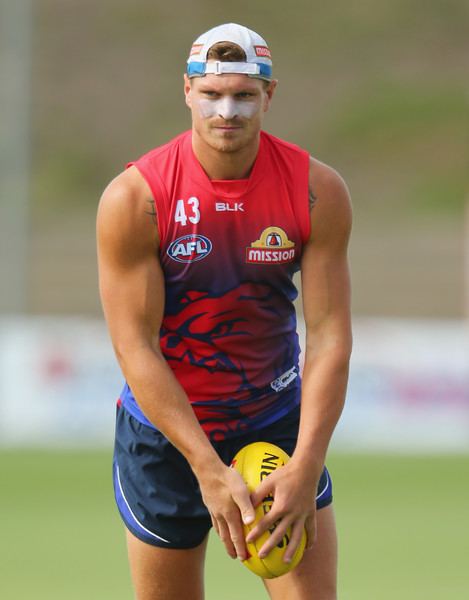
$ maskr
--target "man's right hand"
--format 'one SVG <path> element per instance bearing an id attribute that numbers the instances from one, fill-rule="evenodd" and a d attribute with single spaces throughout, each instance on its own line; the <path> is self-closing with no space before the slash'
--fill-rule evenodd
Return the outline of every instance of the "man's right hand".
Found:
<path id="1" fill-rule="evenodd" d="M 220 468 L 198 476 L 204 502 L 210 513 L 215 530 L 224 544 L 230 557 L 244 560 L 249 557 L 245 540 L 245 536 L 242 523 L 246 524 L 253 523 L 255 516 L 255 511 L 250 499 L 249 491 L 242 477 L 236 470 L 221 464 Z"/>

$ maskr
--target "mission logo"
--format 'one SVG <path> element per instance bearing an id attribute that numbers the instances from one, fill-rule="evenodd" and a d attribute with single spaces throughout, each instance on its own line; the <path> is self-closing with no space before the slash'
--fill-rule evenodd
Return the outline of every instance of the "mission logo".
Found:
<path id="1" fill-rule="evenodd" d="M 168 248 L 167 253 L 169 257 L 178 262 L 185 263 L 195 262 L 206 258 L 212 249 L 212 243 L 207 237 L 196 234 L 188 234 L 174 240 Z"/>
<path id="2" fill-rule="evenodd" d="M 283 264 L 293 261 L 295 256 L 295 243 L 289 240 L 285 231 L 278 227 L 268 227 L 262 231 L 259 239 L 253 242 L 246 249 L 246 262 L 254 264 Z"/>

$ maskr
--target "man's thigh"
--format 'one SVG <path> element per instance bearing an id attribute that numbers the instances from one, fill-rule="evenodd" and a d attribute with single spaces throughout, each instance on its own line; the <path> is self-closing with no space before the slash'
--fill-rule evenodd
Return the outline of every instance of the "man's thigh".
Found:
<path id="1" fill-rule="evenodd" d="M 208 537 L 198 547 L 187 549 L 175 549 L 158 547 L 145 543 L 127 531 L 127 542 L 130 568 L 136 596 L 136 600 L 204 600 L 204 588 L 203 579 L 205 554 Z"/>
<path id="2" fill-rule="evenodd" d="M 300 565 L 290 573 L 276 579 L 266 580 L 265 584 L 272 600 L 336 600 L 337 594 L 336 590 L 337 580 L 337 540 L 334 514 L 332 504 L 317 511 L 317 538 L 313 547 L 306 551 Z"/>
<path id="3" fill-rule="evenodd" d="M 211 526 L 210 516 L 203 502 L 197 480 L 186 459 L 169 442 L 160 432 L 140 423 L 122 407 L 117 410 L 116 435 L 113 470 L 115 497 L 120 514 L 128 530 L 136 537 L 146 544 L 172 550 L 192 549 L 200 545 L 207 535 Z"/>

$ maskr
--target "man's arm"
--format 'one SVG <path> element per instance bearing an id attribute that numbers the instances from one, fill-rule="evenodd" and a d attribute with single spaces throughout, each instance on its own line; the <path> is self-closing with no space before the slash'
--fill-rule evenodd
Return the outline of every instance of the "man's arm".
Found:
<path id="1" fill-rule="evenodd" d="M 302 387 L 300 430 L 296 450 L 288 464 L 265 479 L 252 496 L 255 505 L 271 492 L 275 501 L 270 512 L 248 537 L 250 541 L 280 520 L 274 533 L 261 551 L 265 555 L 280 541 L 288 526 L 292 525 L 292 537 L 284 559 L 292 557 L 300 541 L 302 529 L 306 525 L 309 546 L 313 544 L 315 533 L 315 493 L 324 464 L 329 442 L 343 408 L 348 376 L 348 367 L 352 340 L 350 320 L 350 286 L 347 249 L 351 226 L 351 210 L 349 193 L 344 182 L 334 170 L 311 158 L 310 169 L 310 198 L 315 198 L 311 214 L 311 236 L 304 249 L 301 266 L 303 307 L 306 330 L 306 348 Z"/>
<path id="2" fill-rule="evenodd" d="M 246 552 L 240 516 L 254 518 L 247 489 L 240 475 L 222 463 L 199 424 L 191 407 L 187 396 L 161 353 L 159 335 L 164 306 L 164 279 L 158 256 L 158 239 L 154 212 L 148 209 L 151 196 L 149 188 L 135 167 L 131 167 L 116 178 L 103 193 L 98 212 L 97 229 L 100 292 L 105 315 L 115 351 L 123 373 L 143 412 L 187 459 L 199 481 L 204 501 L 210 511 L 214 524 L 230 555 L 245 558 Z"/>

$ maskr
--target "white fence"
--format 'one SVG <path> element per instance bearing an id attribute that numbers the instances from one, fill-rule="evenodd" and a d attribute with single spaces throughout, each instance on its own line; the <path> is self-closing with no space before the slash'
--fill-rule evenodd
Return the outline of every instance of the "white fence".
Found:
<path id="1" fill-rule="evenodd" d="M 335 447 L 350 449 L 373 449 L 399 451 L 469 451 L 469 330 L 466 323 L 459 321 L 431 321 L 363 319 L 355 322 L 355 341 L 346 407 L 334 439 Z"/>
<path id="2" fill-rule="evenodd" d="M 355 451 L 368 450 L 432 452 L 450 451 L 469 452 L 469 330 L 463 321 L 421 321 L 378 319 L 356 319 L 354 329 L 355 340 L 348 396 L 345 411 L 334 436 L 333 447 L 338 450 Z M 116 364 L 103 321 L 77 318 L 4 318 L 0 320 L 0 446 L 21 446 L 108 445 L 112 443 L 115 401 L 123 383 L 123 378 Z"/>

